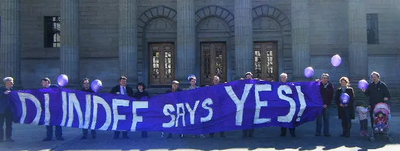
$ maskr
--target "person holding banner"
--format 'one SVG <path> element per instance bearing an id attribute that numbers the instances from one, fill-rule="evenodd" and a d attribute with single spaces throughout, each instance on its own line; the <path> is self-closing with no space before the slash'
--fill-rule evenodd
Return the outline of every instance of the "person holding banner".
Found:
<path id="1" fill-rule="evenodd" d="M 329 82 L 329 74 L 325 73 L 324 72 L 321 76 L 321 80 L 316 80 L 319 81 L 320 81 L 320 91 L 323 101 L 324 104 L 323 107 L 324 108 L 321 114 L 317 117 L 316 122 L 316 132 L 315 136 L 321 136 L 321 135 L 322 123 L 324 128 L 324 130 L 323 128 L 324 136 L 329 137 L 331 136 L 329 132 L 329 107 L 333 99 L 334 89 L 333 85 Z M 322 122 L 323 120 L 323 124 Z"/>
<path id="2" fill-rule="evenodd" d="M 4 85 L 5 86 L 0 87 L 0 142 L 4 142 L 2 141 L 9 142 L 13 142 L 15 141 L 11 138 L 12 134 L 12 131 L 13 115 L 10 108 L 10 104 L 8 95 L 13 89 L 14 82 L 12 77 L 6 77 L 3 79 Z M 4 141 L 4 131 L 3 126 L 5 122 L 6 129 L 5 127 L 6 137 Z"/>
<path id="3" fill-rule="evenodd" d="M 213 86 L 218 85 L 220 83 L 220 79 L 219 76 L 214 76 L 213 81 Z M 225 132 L 223 131 L 220 132 L 220 137 L 223 138 L 227 137 L 225 136 Z M 214 137 L 214 133 L 211 133 L 209 134 L 211 138 Z"/>
<path id="4" fill-rule="evenodd" d="M 350 137 L 351 123 L 351 119 L 355 119 L 355 113 L 354 98 L 355 96 L 353 88 L 349 86 L 350 80 L 346 77 L 341 77 L 340 80 L 341 87 L 336 90 L 335 97 L 335 101 L 338 106 L 338 113 L 339 119 L 341 119 L 342 123 L 343 135 L 342 133 L 341 137 L 349 138 Z"/>
<path id="5" fill-rule="evenodd" d="M 362 89 L 365 95 L 369 97 L 370 119 L 371 117 L 371 127 L 374 127 L 374 122 L 373 115 L 374 109 L 376 104 L 381 103 L 386 103 L 389 101 L 390 97 L 390 92 L 386 84 L 380 80 L 380 75 L 379 73 L 374 71 L 374 72 L 371 73 L 371 77 L 373 81 L 369 84 L 367 89 Z"/>
<path id="6" fill-rule="evenodd" d="M 146 88 L 144 83 L 140 82 L 141 83 L 138 83 L 137 87 L 137 91 L 134 95 L 134 99 L 135 98 L 139 100 L 144 97 L 145 97 L 149 98 L 149 94 L 146 90 L 145 92 L 145 88 Z M 147 131 L 142 131 L 141 138 L 147 138 L 148 134 Z"/>
<path id="7" fill-rule="evenodd" d="M 288 82 L 288 75 L 286 73 L 282 73 L 280 76 L 280 78 L 281 82 L 286 83 Z M 280 136 L 282 137 L 286 136 L 286 133 L 288 128 L 285 127 L 281 127 L 281 132 Z M 295 132 L 295 128 L 289 128 L 289 131 L 291 135 L 291 137 L 296 137 Z"/>
<path id="8" fill-rule="evenodd" d="M 191 90 L 199 88 L 200 87 L 196 85 L 197 80 L 196 77 L 197 76 L 192 75 L 188 77 L 188 82 L 189 80 L 190 85 L 188 89 L 189 90 Z M 201 134 L 200 136 L 201 138 L 205 138 L 207 137 L 203 134 Z M 194 135 L 193 137 L 195 137 Z"/>
<path id="9" fill-rule="evenodd" d="M 127 78 L 125 76 L 121 76 L 119 79 L 119 85 L 113 87 L 110 93 L 113 94 L 122 95 L 126 95 L 130 97 L 133 97 L 134 93 L 132 88 L 128 86 L 127 85 Z M 120 135 L 120 131 L 114 131 L 114 135 L 113 139 L 118 139 Z M 129 139 L 127 131 L 123 131 L 122 134 L 122 138 L 125 139 Z"/>
<path id="10" fill-rule="evenodd" d="M 53 134 L 53 127 L 52 125 L 48 125 L 47 127 L 46 125 L 46 138 L 43 139 L 43 141 L 48 141 L 52 140 Z M 56 85 L 51 85 L 51 81 L 50 79 L 46 77 L 46 78 L 41 79 L 41 84 L 43 88 L 52 88 L 59 87 Z M 55 132 L 56 140 L 62 141 L 65 139 L 62 136 L 62 127 L 60 126 L 54 126 L 55 128 Z"/>
<path id="11" fill-rule="evenodd" d="M 167 90 L 166 93 L 171 93 L 183 91 L 179 88 L 179 82 L 177 80 L 173 80 L 172 83 L 171 89 Z M 169 133 L 167 137 L 168 138 L 172 138 L 172 133 Z M 182 138 L 185 136 L 182 134 L 178 135 Z M 162 132 L 161 137 L 164 137 L 164 132 Z"/>
<path id="12" fill-rule="evenodd" d="M 251 129 L 243 130 L 243 138 L 249 137 L 253 137 L 254 129 L 255 128 Z M 246 72 L 245 77 L 245 79 L 253 79 L 253 74 L 250 72 Z"/>
<path id="13" fill-rule="evenodd" d="M 91 89 L 90 84 L 90 82 L 88 78 L 84 78 L 82 81 L 82 91 L 89 92 L 89 93 L 93 93 L 95 92 Z M 87 139 L 88 131 L 88 129 L 83 129 L 82 131 L 83 133 L 83 137 L 82 135 L 81 139 Z M 94 140 L 96 137 L 96 132 L 95 130 L 91 130 L 91 135 Z"/>

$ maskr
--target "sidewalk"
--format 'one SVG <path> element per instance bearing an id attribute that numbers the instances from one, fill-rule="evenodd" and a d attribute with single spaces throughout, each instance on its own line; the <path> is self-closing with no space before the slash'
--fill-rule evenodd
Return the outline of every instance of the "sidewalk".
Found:
<path id="1" fill-rule="evenodd" d="M 217 132 L 213 138 L 208 138 L 202 139 L 198 137 L 187 136 L 181 140 L 176 134 L 172 139 L 160 138 L 160 132 L 150 132 L 148 138 L 142 139 L 139 132 L 129 133 L 130 139 L 126 140 L 112 140 L 113 132 L 109 131 L 98 131 L 98 135 L 97 139 L 80 140 L 82 130 L 74 128 L 63 128 L 63 136 L 66 141 L 57 141 L 41 142 L 45 135 L 46 128 L 43 126 L 15 124 L 13 136 L 15 143 L 0 143 L 0 151 L 13 150 L 108 150 L 201 150 L 293 150 L 325 150 L 329 149 L 336 150 L 360 150 L 381 149 L 385 150 L 390 149 L 400 150 L 400 129 L 396 126 L 400 124 L 400 108 L 392 108 L 392 118 L 390 122 L 391 127 L 390 129 L 394 142 L 390 144 L 387 141 L 380 139 L 373 143 L 369 142 L 366 138 L 359 137 L 359 124 L 357 119 L 352 121 L 353 125 L 350 139 L 339 137 L 342 131 L 340 125 L 340 121 L 337 117 L 336 108 L 332 108 L 330 114 L 331 117 L 330 122 L 331 133 L 332 137 L 315 137 L 315 122 L 310 122 L 300 126 L 296 130 L 297 137 L 292 139 L 289 135 L 286 137 L 279 137 L 280 128 L 276 127 L 268 127 L 255 130 L 255 138 L 251 138 L 245 139 L 241 138 L 241 131 L 226 132 L 227 138 L 220 138 Z"/>

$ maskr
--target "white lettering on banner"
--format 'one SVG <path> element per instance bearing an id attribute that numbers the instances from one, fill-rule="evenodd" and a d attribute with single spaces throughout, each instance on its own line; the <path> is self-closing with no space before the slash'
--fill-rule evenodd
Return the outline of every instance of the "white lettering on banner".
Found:
<path id="1" fill-rule="evenodd" d="M 283 95 L 282 91 L 283 92 L 285 92 L 287 94 L 292 94 L 292 91 L 290 87 L 286 85 L 282 85 L 277 89 L 279 98 L 288 102 L 290 106 L 288 115 L 282 116 L 278 116 L 278 122 L 284 122 L 288 123 L 292 121 L 294 115 L 296 110 L 296 104 L 293 98 Z"/>
<path id="2" fill-rule="evenodd" d="M 27 93 L 18 92 L 18 95 L 21 102 L 22 108 L 22 113 L 20 121 L 21 124 L 23 124 L 25 123 L 25 119 L 27 114 L 27 104 L 26 100 L 31 100 L 34 104 L 36 108 L 36 114 L 34 120 L 33 119 L 32 123 L 27 122 L 27 124 L 38 124 L 39 122 L 42 110 L 41 106 L 39 101 L 34 95 Z M 1 124 L 3 124 L 2 122 Z"/>
<path id="3" fill-rule="evenodd" d="M 189 103 L 185 103 L 185 105 L 190 114 L 190 124 L 192 124 L 192 126 L 195 122 L 195 113 L 197 109 L 198 105 L 200 101 L 198 99 L 195 103 L 195 104 L 193 108 L 193 110 L 190 106 Z"/>
<path id="4" fill-rule="evenodd" d="M 85 118 L 83 128 L 88 129 L 89 127 L 91 112 L 91 96 L 92 95 L 88 94 L 86 96 L 86 103 Z"/>
<path id="5" fill-rule="evenodd" d="M 175 110 L 174 106 L 170 104 L 166 104 L 163 109 L 163 111 L 164 115 L 169 116 L 171 117 L 171 121 L 167 123 L 164 123 L 162 124 L 163 128 L 169 128 L 174 126 L 175 120 L 175 115 L 174 115 L 169 112 L 175 112 Z"/>
<path id="6" fill-rule="evenodd" d="M 98 106 L 101 105 L 102 105 L 105 110 L 106 114 L 106 116 L 105 114 L 106 119 L 104 123 L 99 129 L 100 130 L 107 130 L 111 123 L 111 111 L 110 107 L 104 99 L 96 95 L 93 95 L 93 117 L 92 122 L 91 129 L 95 129 L 96 124 L 97 120 Z"/>
<path id="7" fill-rule="evenodd" d="M 246 100 L 250 90 L 252 88 L 253 84 L 245 84 L 245 87 L 241 98 L 240 100 L 234 92 L 232 88 L 232 86 L 225 86 L 225 89 L 227 93 L 235 104 L 236 104 L 236 118 L 235 116 L 236 122 L 234 123 L 238 126 L 240 126 L 242 125 L 243 117 L 244 104 Z"/>
<path id="8" fill-rule="evenodd" d="M 263 91 L 271 91 L 271 85 L 269 84 L 256 84 L 255 87 L 255 101 L 256 105 L 255 112 L 254 120 L 254 124 L 260 124 L 264 123 L 271 122 L 271 119 L 269 118 L 260 118 L 260 112 L 262 107 L 264 107 L 268 106 L 268 104 L 267 100 L 260 101 L 260 92 Z"/>
<path id="9" fill-rule="evenodd" d="M 61 126 L 65 126 L 67 115 L 67 94 L 66 92 L 62 92 L 62 121 L 60 125 Z"/>
<path id="10" fill-rule="evenodd" d="M 143 118 L 142 116 L 138 116 L 137 113 L 137 109 L 144 109 L 148 108 L 148 101 L 134 101 L 133 103 L 132 101 L 132 106 L 133 120 L 131 128 L 131 131 L 136 131 L 137 123 L 139 122 L 143 122 Z"/>
<path id="11" fill-rule="evenodd" d="M 176 127 L 180 126 L 179 125 L 179 118 L 182 117 L 182 123 L 184 127 L 186 126 L 185 121 L 185 111 L 184 104 L 182 103 L 178 103 L 177 105 L 176 103 L 177 111 L 177 117 L 175 123 L 176 121 L 175 126 Z"/>
<path id="12" fill-rule="evenodd" d="M 213 100 L 210 98 L 208 98 L 204 100 L 202 104 L 202 108 L 208 110 L 209 114 L 205 117 L 201 117 L 201 123 L 207 122 L 211 120 L 213 116 L 213 109 L 210 107 L 209 106 L 213 104 Z"/>
<path id="13" fill-rule="evenodd" d="M 301 86 L 296 86 L 296 91 L 297 89 L 298 96 L 300 103 L 300 111 L 298 113 L 298 118 L 296 120 L 298 123 L 300 120 L 300 118 L 304 112 L 305 109 L 307 105 L 306 106 L 306 102 L 304 96 L 304 95 L 301 90 Z"/>
<path id="14" fill-rule="evenodd" d="M 68 110 L 69 108 L 68 115 L 68 121 L 67 126 L 70 127 L 72 126 L 74 118 L 74 108 L 77 113 L 79 124 L 79 128 L 82 128 L 83 126 L 83 116 L 81 108 L 78 100 L 75 94 L 76 93 L 68 93 Z"/>
<path id="15" fill-rule="evenodd" d="M 45 93 L 47 94 L 44 94 L 45 102 L 45 116 L 44 125 L 49 125 L 50 123 L 50 117 L 51 117 L 49 106 L 49 94 Z"/>
<path id="16" fill-rule="evenodd" d="M 120 120 L 124 120 L 126 119 L 126 115 L 120 115 L 118 111 L 118 107 L 121 106 L 125 107 L 129 106 L 129 100 L 117 99 L 113 99 L 112 102 L 113 118 L 113 123 L 112 130 L 116 130 L 118 125 L 118 121 Z"/>

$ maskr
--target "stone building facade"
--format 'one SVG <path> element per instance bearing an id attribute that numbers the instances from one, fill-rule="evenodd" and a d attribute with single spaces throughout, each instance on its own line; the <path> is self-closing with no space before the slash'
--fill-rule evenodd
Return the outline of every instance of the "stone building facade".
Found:
<path id="1" fill-rule="evenodd" d="M 315 69 L 315 78 L 324 72 L 330 73 L 334 82 L 342 76 L 349 76 L 354 82 L 362 78 L 368 78 L 370 72 L 375 70 L 381 73 L 384 80 L 392 85 L 399 85 L 400 67 L 400 25 L 400 1 L 396 0 L 236 0 L 29 0 L 0 0 L 1 45 L 0 50 L 0 77 L 11 76 L 16 77 L 16 83 L 25 88 L 36 88 L 40 86 L 40 79 L 47 76 L 54 80 L 60 73 L 68 74 L 72 86 L 78 84 L 82 78 L 101 79 L 105 87 L 110 87 L 116 84 L 119 76 L 124 75 L 128 77 L 130 83 L 142 82 L 155 87 L 169 85 L 172 79 L 177 79 L 183 83 L 187 83 L 186 77 L 190 74 L 196 74 L 201 85 L 210 85 L 213 76 L 218 75 L 225 81 L 234 81 L 243 76 L 245 72 L 252 71 L 258 78 L 278 80 L 279 73 L 286 72 L 292 81 L 305 80 L 303 74 L 304 68 L 311 66 Z M 342 65 L 334 69 L 330 63 L 330 58 L 335 54 L 339 54 L 343 59 Z"/>

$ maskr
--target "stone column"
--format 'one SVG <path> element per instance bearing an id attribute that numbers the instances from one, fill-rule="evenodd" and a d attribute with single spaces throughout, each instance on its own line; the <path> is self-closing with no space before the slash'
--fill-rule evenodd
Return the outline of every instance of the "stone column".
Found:
<path id="1" fill-rule="evenodd" d="M 61 17 L 60 26 L 61 30 L 60 37 L 61 42 L 60 51 L 60 56 L 61 66 L 60 70 L 61 74 L 66 74 L 69 78 L 69 86 L 76 86 L 80 83 L 79 74 L 79 0 L 61 0 L 61 14 L 60 19 Z"/>
<path id="2" fill-rule="evenodd" d="M 308 4 L 308 0 L 291 0 L 291 4 L 292 32 L 292 47 L 293 75 L 295 80 L 299 80 L 304 79 L 304 69 L 309 66 L 310 66 L 310 53 L 309 30 L 309 20 Z"/>
<path id="3" fill-rule="evenodd" d="M 20 86 L 20 65 L 21 43 L 20 25 L 21 7 L 21 0 L 3 0 L 0 6 L 1 28 L 1 35 L 0 39 L 1 43 L 0 48 L 0 78 L 2 79 L 7 76 L 10 76 L 14 78 L 16 85 Z"/>
<path id="4" fill-rule="evenodd" d="M 121 76 L 127 76 L 129 83 L 138 82 L 137 69 L 137 13 L 137 0 L 119 0 L 119 67 Z"/>
<path id="5" fill-rule="evenodd" d="M 366 8 L 364 0 L 348 0 L 348 29 L 349 43 L 348 48 L 349 70 L 349 74 L 351 79 L 355 79 L 364 78 L 368 77 L 368 63 L 367 58 L 368 56 L 367 47 L 366 12 Z"/>
<path id="6" fill-rule="evenodd" d="M 253 35 L 252 6 L 252 0 L 234 0 L 234 12 L 235 16 L 234 21 L 235 27 L 234 25 L 235 35 L 235 76 L 234 81 L 244 76 L 247 71 L 253 72 L 254 68 L 254 60 L 253 39 Z"/>
<path id="7" fill-rule="evenodd" d="M 175 78 L 184 83 L 188 83 L 187 80 L 187 76 L 190 74 L 195 74 L 199 70 L 199 66 L 196 66 L 196 48 L 195 17 L 194 0 L 177 0 L 177 52 L 176 50 L 177 61 L 175 73 Z M 196 75 L 199 77 L 201 75 Z"/>

